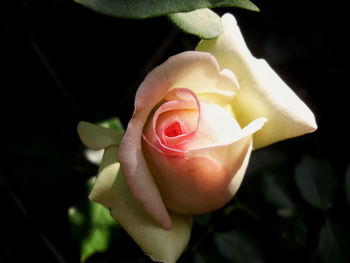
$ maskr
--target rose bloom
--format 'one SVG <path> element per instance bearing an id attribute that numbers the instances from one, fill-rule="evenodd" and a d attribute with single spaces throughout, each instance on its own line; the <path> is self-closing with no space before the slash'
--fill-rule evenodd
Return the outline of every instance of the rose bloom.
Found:
<path id="1" fill-rule="evenodd" d="M 92 149 L 105 149 L 103 160 L 90 199 L 102 204 L 111 210 L 111 214 L 126 230 L 146 254 L 156 261 L 167 262 L 175 262 L 189 241 L 192 223 L 191 215 L 210 212 L 223 206 L 229 202 L 238 190 L 246 170 L 252 149 L 260 148 L 281 140 L 301 135 L 315 130 L 317 126 L 312 112 L 279 77 L 264 60 L 254 58 L 249 51 L 233 16 L 227 13 L 222 18 L 224 32 L 218 39 L 201 41 L 195 51 L 184 52 L 172 57 L 149 73 L 138 89 L 135 100 L 135 109 L 124 136 L 118 132 L 83 122 L 78 125 L 78 132 L 83 142 Z"/>

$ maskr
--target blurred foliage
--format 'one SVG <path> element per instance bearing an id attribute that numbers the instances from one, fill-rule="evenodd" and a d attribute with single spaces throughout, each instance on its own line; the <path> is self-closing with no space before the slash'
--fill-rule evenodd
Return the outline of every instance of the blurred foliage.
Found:
<path id="1" fill-rule="evenodd" d="M 217 248 L 219 253 L 225 257 L 228 262 L 235 262 L 239 263 L 248 262 L 257 263 L 264 262 L 263 255 L 258 243 L 255 241 L 253 236 L 249 235 L 245 232 L 237 230 L 232 230 L 232 231 L 221 233 L 219 232 L 214 235 L 214 242 Z"/>
<path id="2" fill-rule="evenodd" d="M 146 1 L 140 0 L 117 0 L 119 1 L 111 0 L 74 0 L 77 2 L 90 8 L 95 11 L 100 13 L 117 17 L 140 19 L 148 18 L 182 12 L 187 12 L 204 8 L 227 7 L 237 7 L 256 11 L 260 10 L 250 1 L 246 0 L 190 0 L 178 2 L 173 1 L 161 0 Z"/>
<path id="3" fill-rule="evenodd" d="M 97 174 L 97 166 L 87 159 L 86 150 L 79 141 L 76 131 L 77 121 L 84 120 L 97 123 L 118 115 L 125 128 L 133 110 L 134 93 L 147 72 L 171 55 L 194 47 L 198 39 L 180 32 L 165 18 L 155 18 L 139 21 L 118 19 L 97 14 L 69 0 L 4 0 L 0 12 L 0 48 L 2 72 L 1 82 L 3 103 L 1 104 L 3 140 L 0 162 L 0 199 L 2 203 L 2 234 L 0 240 L 0 262 L 80 262 L 82 246 L 93 248 L 94 253 L 85 262 L 151 262 L 116 222 L 111 233 L 107 215 L 89 202 L 86 182 Z M 346 10 L 312 1 L 305 2 L 301 8 L 293 1 L 273 2 L 254 0 L 262 12 L 256 13 L 235 9 L 216 10 L 219 14 L 228 11 L 234 13 L 249 46 L 256 57 L 264 57 L 314 111 L 320 129 L 315 133 L 283 142 L 253 152 L 245 179 L 236 197 L 225 207 L 210 214 L 196 216 L 190 243 L 178 263 L 243 262 L 349 262 L 350 194 L 350 160 L 346 152 L 350 145 L 345 124 L 350 90 L 347 86 L 350 63 L 350 52 L 341 26 L 346 23 Z M 98 237 L 103 240 L 97 245 L 108 245 L 108 249 L 101 253 L 89 243 Z M 75 219 L 68 216 L 70 207 L 75 207 Z M 95 226 L 101 221 L 101 228 Z"/>
<path id="4" fill-rule="evenodd" d="M 297 185 L 303 197 L 308 203 L 316 208 L 326 211 L 332 207 L 334 200 L 337 188 L 337 183 L 334 171 L 333 171 L 331 166 L 327 162 L 308 157 L 304 157 L 302 161 L 297 166 L 295 172 L 295 176 Z"/>
<path id="5" fill-rule="evenodd" d="M 220 18 L 212 11 L 208 8 L 223 7 L 236 7 L 243 8 L 254 11 L 260 11 L 253 3 L 248 0 L 228 0 L 224 1 L 212 0 L 209 1 L 205 0 L 189 0 L 181 2 L 158 0 L 151 1 L 135 0 L 120 0 L 116 1 L 110 0 L 74 0 L 77 2 L 99 13 L 121 18 L 138 19 L 143 19 L 167 15 L 171 21 L 183 31 L 190 34 L 193 34 L 203 39 L 213 39 L 219 36 L 223 30 L 222 24 Z"/>
<path id="6" fill-rule="evenodd" d="M 118 234 L 117 230 L 118 228 L 117 222 L 112 218 L 108 209 L 99 204 L 90 201 L 86 198 L 91 190 L 94 182 L 91 180 L 87 182 L 87 189 L 86 193 L 82 198 L 81 202 L 76 205 L 69 208 L 68 213 L 71 228 L 72 236 L 76 241 L 80 247 L 81 262 L 84 262 L 88 257 L 97 252 L 103 252 L 107 250 L 112 237 Z"/>
<path id="7" fill-rule="evenodd" d="M 344 263 L 350 261 L 350 253 L 348 247 L 349 243 L 350 229 L 349 225 L 346 226 L 332 223 L 330 220 L 326 219 L 326 223 L 324 225 L 321 229 L 319 236 L 318 247 L 322 262 L 336 262 L 334 263 L 340 262 Z"/>
<path id="8" fill-rule="evenodd" d="M 203 39 L 215 39 L 223 32 L 223 28 L 220 17 L 216 13 L 211 10 L 207 8 L 199 9 L 190 12 L 169 14 L 168 16 L 171 21 L 183 31 L 186 33 L 193 34 Z"/>

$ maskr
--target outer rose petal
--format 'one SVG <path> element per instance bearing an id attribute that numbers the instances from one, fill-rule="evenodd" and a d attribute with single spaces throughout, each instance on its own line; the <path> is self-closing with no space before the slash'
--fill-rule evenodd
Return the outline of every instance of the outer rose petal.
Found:
<path id="1" fill-rule="evenodd" d="M 259 60 L 253 57 L 247 47 L 234 17 L 230 14 L 225 14 L 222 18 L 224 28 L 224 32 L 215 40 L 202 40 L 195 50 L 209 52 L 216 57 L 221 68 L 228 68 L 236 75 L 240 85 L 240 90 L 233 103 L 233 109 L 236 117 L 241 126 L 245 126 L 253 120 L 260 117 L 266 117 L 269 121 L 264 127 L 254 135 L 254 147 L 259 148 L 281 140 L 297 136 L 314 131 L 317 127 L 313 113 L 309 109 L 281 79 L 271 68 L 265 60 Z"/>
<path id="2" fill-rule="evenodd" d="M 127 130 L 120 144 L 119 160 L 128 185 L 132 193 L 150 215 L 165 228 L 169 229 L 171 226 L 171 221 L 163 203 L 161 197 L 145 161 L 141 148 L 141 138 L 143 129 L 149 115 L 156 104 L 162 100 L 169 89 L 182 86 L 177 86 L 182 84 L 189 88 L 199 92 L 205 97 L 209 94 L 213 94 L 212 98 L 219 104 L 224 104 L 232 99 L 238 89 L 236 80 L 233 74 L 228 71 L 219 72 L 219 67 L 214 57 L 208 53 L 189 51 L 177 55 L 170 58 L 164 63 L 149 73 L 138 89 L 135 100 L 135 110 L 133 116 L 128 125 Z"/>
<path id="3" fill-rule="evenodd" d="M 105 149 L 105 153 L 100 167 L 99 174 L 89 197 L 93 201 L 100 203 L 111 210 L 111 214 L 123 227 L 147 255 L 151 257 L 154 261 L 173 263 L 178 259 L 188 242 L 190 237 L 192 222 L 191 216 L 180 215 L 172 212 L 170 214 L 173 225 L 172 230 L 165 230 L 161 228 L 153 218 L 151 218 L 135 199 L 129 190 L 116 158 L 118 150 L 117 146 L 112 146 Z"/>

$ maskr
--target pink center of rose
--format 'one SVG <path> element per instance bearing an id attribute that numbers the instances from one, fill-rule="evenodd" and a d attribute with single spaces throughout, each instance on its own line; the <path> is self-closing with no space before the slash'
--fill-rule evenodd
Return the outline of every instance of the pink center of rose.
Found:
<path id="1" fill-rule="evenodd" d="M 159 106 L 152 118 L 152 132 L 147 134 L 148 136 L 143 135 L 143 138 L 165 155 L 177 157 L 183 156 L 185 144 L 195 135 L 198 127 L 200 111 L 200 104 L 198 99 L 192 90 L 183 88 L 175 88 L 167 93 L 164 99 L 164 103 Z"/>
<path id="2" fill-rule="evenodd" d="M 168 137 L 175 137 L 182 134 L 183 132 L 181 125 L 177 120 L 176 122 L 172 123 L 167 127 L 164 130 L 164 135 Z"/>

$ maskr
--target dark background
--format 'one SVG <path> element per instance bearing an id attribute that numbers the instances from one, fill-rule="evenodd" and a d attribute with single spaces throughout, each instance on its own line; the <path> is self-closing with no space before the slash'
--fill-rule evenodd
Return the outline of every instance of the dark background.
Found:
<path id="1" fill-rule="evenodd" d="M 147 73 L 170 55 L 194 48 L 199 39 L 181 32 L 164 17 L 140 21 L 119 19 L 103 16 L 68 0 L 3 0 L 0 9 L 0 46 L 1 128 L 2 132 L 0 182 L 1 217 L 0 262 L 79 262 L 79 247 L 71 235 L 67 214 L 68 208 L 85 195 L 85 181 L 96 173 L 96 167 L 84 160 L 83 148 L 76 134 L 77 123 L 81 120 L 95 122 L 118 116 L 126 127 L 132 112 L 134 95 L 139 84 Z M 222 218 L 219 211 L 196 222 L 189 248 L 182 257 L 181 262 L 210 262 L 211 256 L 218 258 L 223 256 L 222 250 L 213 248 L 217 245 L 215 233 L 231 232 L 235 229 L 245 230 L 253 236 L 266 262 L 322 262 L 317 246 L 320 229 L 325 221 L 325 215 L 334 222 L 349 226 L 349 207 L 344 198 L 344 179 L 346 168 L 350 164 L 348 130 L 350 97 L 348 83 L 350 57 L 346 9 L 340 5 L 324 4 L 319 1 L 255 1 L 254 2 L 261 9 L 260 13 L 237 9 L 215 9 L 217 13 L 231 12 L 235 15 L 248 45 L 255 56 L 265 58 L 290 86 L 309 106 L 315 114 L 319 128 L 315 133 L 280 143 L 254 153 L 248 173 L 237 198 L 260 217 L 259 223 L 238 212 Z M 326 213 L 316 209 L 303 200 L 296 186 L 293 173 L 306 155 L 330 168 L 336 177 L 338 187 L 333 207 Z M 290 192 L 296 209 L 296 217 L 286 221 L 276 214 L 276 204 L 267 197 L 261 187 L 265 174 L 270 174 Z M 129 237 L 122 231 L 109 251 L 92 257 L 88 262 L 148 262 Z M 197 242 L 214 222 L 215 232 L 210 232 L 197 247 Z M 228 262 L 238 261 L 225 255 Z M 304 229 L 298 237 L 299 225 Z"/>

